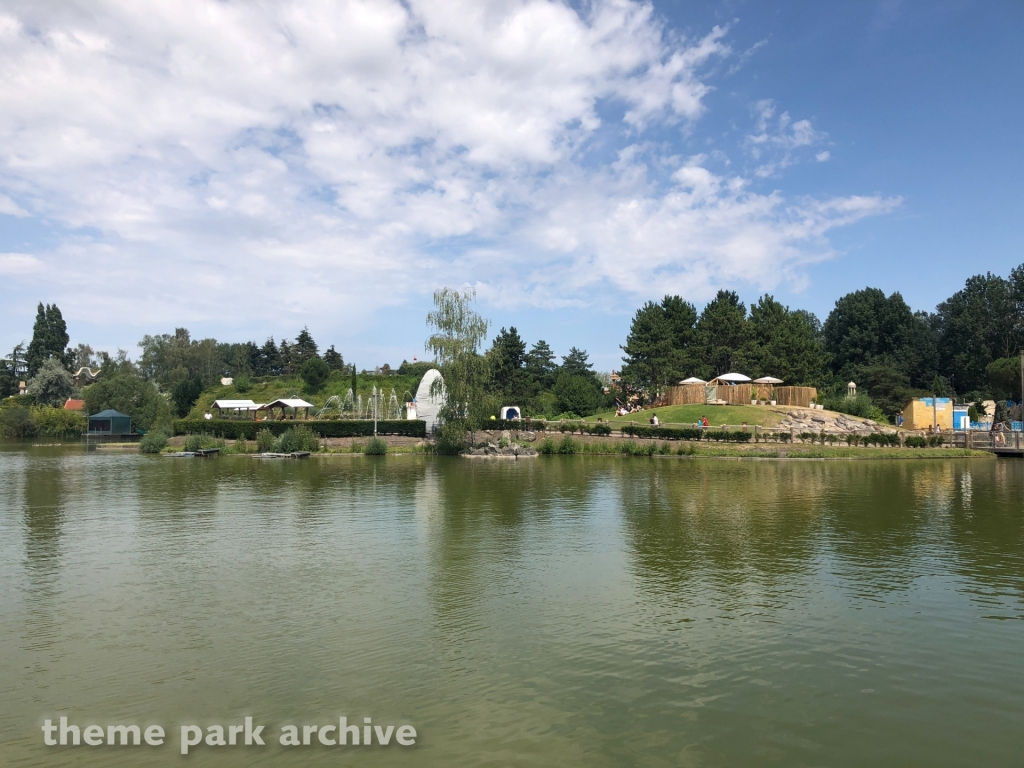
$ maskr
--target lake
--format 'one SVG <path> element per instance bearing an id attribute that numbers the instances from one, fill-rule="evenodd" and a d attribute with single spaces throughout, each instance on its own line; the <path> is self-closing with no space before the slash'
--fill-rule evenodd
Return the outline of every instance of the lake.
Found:
<path id="1" fill-rule="evenodd" d="M 205 460 L 9 446 L 0 449 L 0 764 L 24 766 L 251 765 L 482 766 L 908 766 L 1020 765 L 1024 748 L 1024 463 L 1007 460 L 786 461 L 552 457 L 516 461 L 344 456 L 273 462 L 235 455 Z M 278 745 L 282 726 L 336 723 L 342 715 L 349 723 L 415 726 L 416 745 L 330 746 Z M 163 746 L 44 746 L 41 725 L 64 714 L 72 724 L 159 724 L 167 733 Z M 179 753 L 180 725 L 240 724 L 247 715 L 264 727 L 265 746 L 194 746 L 186 758 Z"/>

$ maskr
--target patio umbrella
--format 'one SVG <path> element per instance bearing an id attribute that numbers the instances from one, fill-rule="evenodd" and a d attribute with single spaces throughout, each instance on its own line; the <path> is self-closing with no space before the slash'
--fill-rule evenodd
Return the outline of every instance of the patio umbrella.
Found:
<path id="1" fill-rule="evenodd" d="M 774 385 L 783 383 L 783 380 L 770 376 L 765 376 L 760 378 L 755 379 L 753 383 L 762 384 L 769 384 Z"/>
<path id="2" fill-rule="evenodd" d="M 678 384 L 682 385 L 691 384 L 704 384 L 708 383 L 704 380 L 692 376 L 678 382 Z"/>

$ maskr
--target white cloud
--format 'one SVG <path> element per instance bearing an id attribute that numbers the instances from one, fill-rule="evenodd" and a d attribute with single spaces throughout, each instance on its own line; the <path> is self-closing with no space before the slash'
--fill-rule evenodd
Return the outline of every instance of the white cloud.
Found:
<path id="1" fill-rule="evenodd" d="M 30 254 L 18 253 L 0 253 L 0 275 L 25 275 L 37 272 L 41 270 L 43 266 L 42 262 L 38 259 Z"/>
<path id="2" fill-rule="evenodd" d="M 823 233 L 855 216 L 841 201 L 788 203 L 782 195 L 753 195 L 745 179 L 716 174 L 714 156 L 677 161 L 671 149 L 648 147 L 642 134 L 653 128 L 691 131 L 706 107 L 705 64 L 730 55 L 723 27 L 691 40 L 664 29 L 650 5 L 624 0 L 599 0 L 580 11 L 550 0 L 365 0 L 264 4 L 183 0 L 141 4 L 115 0 L 84 5 L 10 1 L 0 19 L 0 189 L 32 204 L 33 213 L 75 232 L 45 256 L 55 283 L 81 315 L 104 319 L 103 292 L 89 289 L 115 279 L 130 284 L 139 300 L 136 321 L 169 323 L 218 318 L 241 307 L 280 306 L 299 315 L 328 312 L 347 319 L 445 283 L 471 283 L 502 302 L 593 303 L 602 295 L 646 295 L 667 289 L 706 293 L 720 281 L 745 280 L 767 288 L 785 278 L 799 283 L 801 266 L 828 253 Z M 775 175 L 794 150 L 819 142 L 824 134 L 763 102 L 747 146 Z M 501 286 L 508 275 L 525 275 L 529 290 L 505 294 Z M 890 204 L 875 197 L 855 215 L 881 213 Z M 0 197 L 0 212 L 26 215 L 9 197 Z"/>
<path id="3" fill-rule="evenodd" d="M 28 217 L 30 214 L 22 208 L 9 197 L 0 194 L 0 214 L 4 214 L 19 217 Z"/>

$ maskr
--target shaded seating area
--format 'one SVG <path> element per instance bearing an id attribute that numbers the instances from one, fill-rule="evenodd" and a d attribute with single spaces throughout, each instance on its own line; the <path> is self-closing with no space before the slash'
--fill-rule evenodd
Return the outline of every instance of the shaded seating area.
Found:
<path id="1" fill-rule="evenodd" d="M 303 419 L 309 419 L 309 410 L 315 406 L 299 398 L 282 398 L 258 407 L 259 411 L 267 412 L 271 420 L 284 420 L 290 415 L 293 419 L 298 417 L 300 411 L 304 411 Z M 278 411 L 280 415 L 275 415 Z"/>
<path id="2" fill-rule="evenodd" d="M 220 399 L 214 401 L 211 406 L 211 410 L 216 412 L 216 418 L 223 418 L 227 416 L 244 417 L 255 419 L 257 411 L 264 407 L 262 404 L 256 404 L 253 400 L 233 399 Z"/>

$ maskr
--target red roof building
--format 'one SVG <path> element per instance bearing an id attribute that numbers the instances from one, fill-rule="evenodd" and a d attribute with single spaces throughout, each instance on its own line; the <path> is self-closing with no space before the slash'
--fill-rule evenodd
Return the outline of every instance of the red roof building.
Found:
<path id="1" fill-rule="evenodd" d="M 85 407 L 85 401 L 80 399 L 74 399 L 68 398 L 63 406 L 65 410 L 74 411 L 84 411 Z"/>

